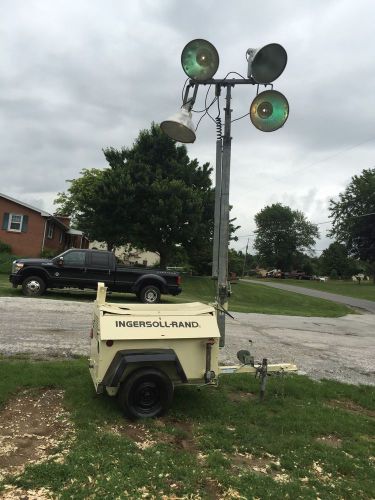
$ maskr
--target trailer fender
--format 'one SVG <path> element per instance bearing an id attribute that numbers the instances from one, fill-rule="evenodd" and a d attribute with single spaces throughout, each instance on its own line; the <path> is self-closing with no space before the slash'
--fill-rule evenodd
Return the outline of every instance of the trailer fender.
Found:
<path id="1" fill-rule="evenodd" d="M 144 350 L 121 350 L 116 353 L 103 378 L 102 385 L 106 387 L 116 387 L 119 385 L 125 370 L 132 364 L 142 364 L 152 366 L 161 362 L 165 363 L 165 362 L 174 364 L 177 374 L 182 382 L 186 383 L 187 379 L 186 375 L 176 353 L 173 349 L 146 349 Z"/>

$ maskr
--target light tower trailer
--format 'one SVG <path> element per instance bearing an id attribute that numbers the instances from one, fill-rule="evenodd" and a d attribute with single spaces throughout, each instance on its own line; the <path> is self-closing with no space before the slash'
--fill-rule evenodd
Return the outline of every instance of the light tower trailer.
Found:
<path id="1" fill-rule="evenodd" d="M 261 384 L 261 397 L 264 393 L 267 376 L 276 373 L 296 372 L 297 368 L 294 364 L 283 364 L 269 365 L 266 360 L 255 364 L 248 351 L 239 351 L 238 356 L 242 364 L 233 366 L 219 366 L 219 345 L 220 335 L 217 323 L 216 310 L 213 306 L 198 302 L 179 304 L 116 304 L 106 302 L 106 288 L 103 283 L 99 283 L 94 308 L 89 366 L 97 395 L 106 391 L 108 395 L 118 397 L 119 403 L 125 415 L 131 418 L 155 417 L 164 413 L 172 402 L 174 386 L 181 385 L 217 385 L 219 375 L 223 373 L 251 373 L 260 377 Z"/>

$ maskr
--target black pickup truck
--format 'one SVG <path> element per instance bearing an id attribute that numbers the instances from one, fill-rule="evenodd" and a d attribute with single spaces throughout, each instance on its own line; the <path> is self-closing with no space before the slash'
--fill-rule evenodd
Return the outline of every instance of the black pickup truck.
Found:
<path id="1" fill-rule="evenodd" d="M 12 271 L 9 279 L 14 288 L 21 284 L 24 295 L 30 296 L 38 296 L 43 294 L 47 288 L 74 288 L 83 289 L 87 288 L 96 289 L 98 282 L 104 282 L 110 291 L 114 291 L 135 293 L 141 302 L 148 303 L 156 303 L 160 301 L 161 294 L 177 295 L 181 293 L 180 282 L 180 274 L 152 268 L 130 267 L 116 263 L 116 256 L 111 252 L 107 251 L 74 249 L 70 249 L 52 259 L 18 259 L 13 262 Z"/>

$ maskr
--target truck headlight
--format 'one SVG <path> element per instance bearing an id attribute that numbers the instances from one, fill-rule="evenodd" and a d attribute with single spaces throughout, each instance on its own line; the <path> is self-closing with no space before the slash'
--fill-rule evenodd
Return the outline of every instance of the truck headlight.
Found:
<path id="1" fill-rule="evenodd" d="M 20 263 L 16 261 L 14 261 L 12 265 L 12 272 L 13 274 L 18 272 L 18 271 L 24 267 L 24 264 L 22 263 Z"/>

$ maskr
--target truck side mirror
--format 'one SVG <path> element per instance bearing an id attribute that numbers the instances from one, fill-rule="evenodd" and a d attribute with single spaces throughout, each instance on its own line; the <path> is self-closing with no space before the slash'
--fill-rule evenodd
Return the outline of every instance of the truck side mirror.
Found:
<path id="1" fill-rule="evenodd" d="M 63 257 L 59 257 L 57 261 L 57 264 L 60 266 L 62 266 L 64 262 L 64 258 Z"/>

